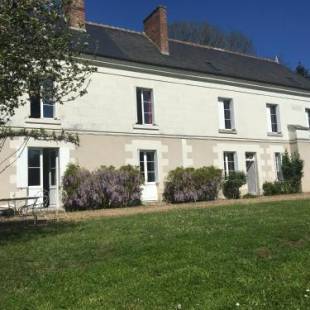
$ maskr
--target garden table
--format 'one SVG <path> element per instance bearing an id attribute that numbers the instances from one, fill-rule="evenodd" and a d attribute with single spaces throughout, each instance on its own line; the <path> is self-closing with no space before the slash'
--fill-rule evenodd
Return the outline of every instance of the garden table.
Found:
<path id="1" fill-rule="evenodd" d="M 39 206 L 41 204 L 38 201 L 40 197 L 39 196 L 35 197 L 25 196 L 27 197 L 12 198 L 8 198 L 0 199 L 0 217 L 2 212 L 9 212 L 11 211 L 14 215 L 23 216 L 28 215 L 28 211 L 32 211 L 32 215 L 33 215 L 35 219 L 35 223 L 37 221 L 37 217 L 35 213 L 35 208 Z M 2 202 L 7 204 L 7 206 L 1 206 Z M 18 202 L 24 202 L 20 205 L 18 205 Z"/>

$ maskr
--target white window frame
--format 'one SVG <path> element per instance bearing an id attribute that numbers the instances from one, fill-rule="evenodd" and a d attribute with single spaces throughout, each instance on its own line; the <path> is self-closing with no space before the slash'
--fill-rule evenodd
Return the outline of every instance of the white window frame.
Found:
<path id="1" fill-rule="evenodd" d="M 305 110 L 306 116 L 306 121 L 307 127 L 309 127 L 310 129 L 310 108 L 306 108 Z"/>
<path id="2" fill-rule="evenodd" d="M 44 104 L 44 100 L 40 93 L 40 117 L 36 119 L 41 119 L 50 120 L 57 119 L 57 105 L 55 101 L 53 101 L 53 105 L 49 104 Z M 45 117 L 44 114 L 44 105 L 54 106 L 53 107 L 53 117 Z M 40 87 L 41 92 L 42 94 L 42 86 L 43 88 L 42 84 Z M 31 107 L 30 105 L 30 109 L 31 111 Z M 30 104 L 31 106 L 31 101 Z M 31 115 L 30 116 L 31 118 Z"/>
<path id="3" fill-rule="evenodd" d="M 226 156 L 229 152 L 229 154 L 233 154 L 234 160 L 234 164 L 235 170 L 234 170 L 235 172 L 238 171 L 238 163 L 237 152 L 233 151 L 224 151 L 223 154 L 224 171 L 224 176 L 227 177 L 228 177 L 230 173 L 229 168 L 228 161 L 228 157 Z"/>
<path id="4" fill-rule="evenodd" d="M 275 164 L 276 180 L 281 181 L 283 181 L 282 162 L 282 160 L 283 154 L 279 152 L 275 152 L 274 154 Z M 280 175 L 282 176 L 280 179 L 279 176 Z M 279 164 L 279 159 L 280 161 L 280 167 Z"/>
<path id="5" fill-rule="evenodd" d="M 154 105 L 154 92 L 152 88 L 140 87 L 136 87 L 136 92 L 139 90 L 141 90 L 141 103 L 140 101 L 141 107 L 140 106 L 142 115 L 141 120 L 142 118 L 142 124 L 140 124 L 138 125 L 151 126 L 155 125 L 155 120 Z M 144 99 L 144 91 L 150 91 L 151 93 L 152 115 L 152 123 L 147 123 L 145 122 Z M 136 114 L 138 115 L 138 109 Z"/>
<path id="6" fill-rule="evenodd" d="M 27 149 L 27 155 L 28 153 L 27 159 L 28 157 L 27 164 L 27 187 L 30 188 L 34 188 L 34 189 L 38 188 L 42 188 L 43 186 L 43 149 L 41 148 L 36 148 L 30 147 L 28 148 Z M 29 167 L 29 152 L 32 150 L 41 152 L 40 153 L 40 184 L 38 185 L 29 185 L 29 169 L 34 168 L 38 168 L 36 167 Z"/>
<path id="7" fill-rule="evenodd" d="M 155 150 L 148 150 L 142 149 L 138 151 L 139 165 L 139 169 L 140 167 L 140 154 L 143 153 L 143 157 L 144 173 L 144 184 L 157 184 L 158 180 L 158 166 L 157 151 Z M 147 160 L 147 153 L 154 153 L 154 162 L 155 168 L 154 166 L 155 172 L 154 170 L 155 176 L 155 181 L 151 182 L 148 182 L 148 177 Z"/>
<path id="8" fill-rule="evenodd" d="M 235 119 L 235 114 L 234 103 L 233 99 L 229 98 L 218 97 L 219 107 L 219 124 L 220 130 L 232 131 L 236 130 Z M 231 120 L 231 128 L 226 128 L 225 116 L 225 112 L 224 105 L 225 102 L 229 102 L 230 106 L 230 111 L 231 117 L 230 122 Z"/>
<path id="9" fill-rule="evenodd" d="M 40 115 L 42 119 L 56 119 L 56 104 L 54 101 L 53 104 L 44 104 L 44 102 L 43 98 L 41 98 L 40 103 Z M 53 117 L 45 117 L 44 114 L 44 105 L 54 106 L 53 107 Z"/>
<path id="10" fill-rule="evenodd" d="M 281 125 L 280 112 L 280 108 L 278 104 L 267 103 L 266 106 L 267 114 L 268 132 L 268 133 L 273 134 L 281 134 Z M 277 129 L 277 131 L 273 131 L 272 128 L 271 108 L 271 107 L 275 107 L 276 111 Z"/>

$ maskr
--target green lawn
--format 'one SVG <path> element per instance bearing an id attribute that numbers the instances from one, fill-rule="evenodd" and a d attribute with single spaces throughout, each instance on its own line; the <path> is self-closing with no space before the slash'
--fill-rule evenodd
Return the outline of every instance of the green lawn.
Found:
<path id="1" fill-rule="evenodd" d="M 12 309 L 196 309 L 310 309 L 310 262 L 310 201 L 287 202 L 223 207 L 204 209 L 174 211 L 169 213 L 141 215 L 119 218 L 108 218 L 75 223 L 52 224 L 42 227 L 0 228 L 0 309 Z"/>

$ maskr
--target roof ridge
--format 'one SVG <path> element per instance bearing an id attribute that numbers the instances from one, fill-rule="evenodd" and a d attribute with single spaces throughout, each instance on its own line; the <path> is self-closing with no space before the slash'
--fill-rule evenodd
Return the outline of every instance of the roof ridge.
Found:
<path id="1" fill-rule="evenodd" d="M 123 31 L 131 33 L 140 34 L 138 35 L 143 35 L 143 32 L 141 32 L 133 30 L 120 27 L 113 26 L 105 24 L 99 23 L 88 21 L 86 21 L 86 24 L 91 25 L 97 26 L 101 27 L 106 28 L 117 30 Z"/>
<path id="2" fill-rule="evenodd" d="M 175 39 L 169 39 L 169 41 L 188 45 L 196 47 L 206 48 L 229 53 L 241 56 L 262 60 L 278 64 L 276 61 L 270 58 L 262 57 L 260 57 L 239 52 L 231 51 L 226 49 L 214 47 L 209 45 L 205 45 L 192 42 L 179 40 Z"/>

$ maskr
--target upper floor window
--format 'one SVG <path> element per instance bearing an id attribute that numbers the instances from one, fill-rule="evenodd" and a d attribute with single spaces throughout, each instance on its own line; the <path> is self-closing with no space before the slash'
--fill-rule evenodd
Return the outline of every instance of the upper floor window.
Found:
<path id="1" fill-rule="evenodd" d="M 154 117 L 153 96 L 153 92 L 151 89 L 137 88 L 137 123 L 143 125 L 150 125 L 154 124 Z"/>
<path id="2" fill-rule="evenodd" d="M 283 181 L 282 163 L 282 154 L 278 152 L 276 153 L 275 154 L 275 162 L 277 178 L 278 181 Z"/>
<path id="3" fill-rule="evenodd" d="M 235 129 L 234 112 L 233 107 L 233 103 L 231 99 L 224 99 L 220 98 L 219 101 L 219 109 L 220 125 L 220 129 L 228 130 L 232 130 Z"/>
<path id="4" fill-rule="evenodd" d="M 52 80 L 47 80 L 40 84 L 38 83 L 33 85 L 30 95 L 30 118 L 55 118 L 55 103 L 53 99 L 53 86 L 54 84 Z"/>
<path id="5" fill-rule="evenodd" d="M 225 177 L 228 177 L 231 172 L 235 172 L 237 169 L 237 159 L 236 152 L 224 152 L 224 167 Z"/>
<path id="6" fill-rule="evenodd" d="M 308 124 L 307 122 L 307 124 L 310 129 L 310 109 L 306 109 L 306 115 Z"/>
<path id="7" fill-rule="evenodd" d="M 280 125 L 279 106 L 275 104 L 267 104 L 268 123 L 268 131 L 271 133 L 279 133 L 281 132 Z"/>

